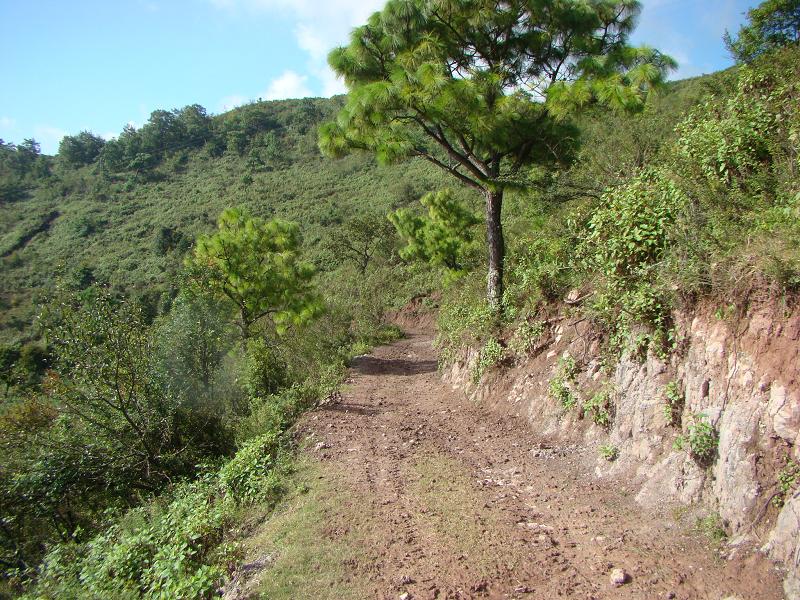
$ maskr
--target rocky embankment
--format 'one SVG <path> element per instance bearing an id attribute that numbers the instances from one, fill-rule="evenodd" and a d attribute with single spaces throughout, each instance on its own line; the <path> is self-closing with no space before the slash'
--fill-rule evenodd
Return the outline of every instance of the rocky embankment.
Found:
<path id="1" fill-rule="evenodd" d="M 473 371 L 479 352 L 467 349 L 445 373 L 447 382 L 492 409 L 526 418 L 534 431 L 559 443 L 572 442 L 598 447 L 594 474 L 601 479 L 624 479 L 635 484 L 637 503 L 648 508 L 697 506 L 718 514 L 728 536 L 727 557 L 754 550 L 765 554 L 785 570 L 785 595 L 791 599 L 800 598 L 800 493 L 798 487 L 800 456 L 800 311 L 772 305 L 754 308 L 740 316 L 731 311 L 703 310 L 677 316 L 678 348 L 666 360 L 652 354 L 626 355 L 612 366 L 603 357 L 601 339 L 587 320 L 564 313 L 546 320 L 543 335 L 524 357 L 514 356 L 473 384 Z M 558 379 L 567 402 L 554 398 L 552 380 Z"/>

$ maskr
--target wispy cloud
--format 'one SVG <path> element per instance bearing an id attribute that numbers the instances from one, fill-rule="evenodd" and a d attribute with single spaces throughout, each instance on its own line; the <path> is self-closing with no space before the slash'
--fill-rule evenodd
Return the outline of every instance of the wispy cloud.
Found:
<path id="1" fill-rule="evenodd" d="M 297 73 L 288 69 L 282 74 L 271 82 L 263 97 L 267 100 L 274 100 L 292 98 L 304 98 L 314 95 L 307 85 L 308 77 Z"/>
<path id="2" fill-rule="evenodd" d="M 292 70 L 286 70 L 268 84 L 267 88 L 256 97 L 251 98 L 241 94 L 234 94 L 224 97 L 219 103 L 219 110 L 223 112 L 228 111 L 252 101 L 259 100 L 275 100 L 310 97 L 315 95 L 308 85 L 309 77 Z"/>
<path id="3" fill-rule="evenodd" d="M 326 59 L 328 53 L 333 47 L 347 43 L 350 31 L 355 27 L 365 22 L 370 15 L 384 6 L 386 0 L 330 0 L 323 2 L 316 0 L 208 0 L 220 9 L 235 12 L 266 13 L 280 13 L 296 22 L 293 32 L 298 46 L 307 56 L 307 69 L 310 79 L 306 84 L 306 89 L 313 88 L 320 95 L 328 96 L 344 92 L 345 88 L 328 66 Z"/>
<path id="4" fill-rule="evenodd" d="M 0 128 L 6 129 L 10 129 L 15 127 L 16 123 L 15 119 L 5 116 L 0 116 Z"/>
<path id="5" fill-rule="evenodd" d="M 233 109 L 244 104 L 248 101 L 247 97 L 238 94 L 235 94 L 224 97 L 219 103 L 219 110 L 222 112 L 228 111 Z"/>

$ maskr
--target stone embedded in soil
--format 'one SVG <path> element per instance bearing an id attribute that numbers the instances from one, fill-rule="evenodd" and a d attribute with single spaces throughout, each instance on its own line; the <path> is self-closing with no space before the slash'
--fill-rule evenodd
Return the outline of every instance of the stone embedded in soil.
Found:
<path id="1" fill-rule="evenodd" d="M 627 572 L 620 568 L 616 568 L 611 571 L 610 577 L 610 581 L 613 586 L 619 587 L 625 584 L 630 580 L 630 576 Z"/>

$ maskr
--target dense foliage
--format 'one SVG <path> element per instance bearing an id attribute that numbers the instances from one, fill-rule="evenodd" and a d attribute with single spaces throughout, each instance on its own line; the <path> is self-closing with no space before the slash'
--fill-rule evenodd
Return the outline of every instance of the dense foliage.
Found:
<path id="1" fill-rule="evenodd" d="M 231 529 L 243 505 L 266 511 L 278 497 L 289 451 L 285 433 L 303 411 L 334 391 L 348 357 L 399 334 L 383 320 L 386 310 L 429 288 L 440 279 L 438 272 L 402 263 L 387 213 L 438 187 L 438 179 L 427 169 L 378 170 L 366 159 L 324 163 L 317 154 L 315 124 L 337 106 L 337 100 L 260 103 L 212 119 L 200 108 L 157 112 L 141 130 L 126 130 L 117 141 L 101 144 L 88 132 L 66 137 L 56 158 L 42 156 L 34 142 L 3 148 L 0 179 L 22 190 L 3 205 L 3 342 L 0 346 L 2 459 L 0 463 L 0 557 L 4 573 L 1 594 L 15 594 L 36 582 L 34 594 L 46 597 L 200 597 L 216 590 L 234 553 Z M 139 150 L 115 163 L 110 158 L 117 142 Z M 371 211 L 359 206 L 368 197 Z"/>
<path id="2" fill-rule="evenodd" d="M 399 334 L 383 317 L 412 297 L 441 287 L 438 343 L 445 362 L 465 343 L 480 348 L 472 379 L 477 382 L 517 354 L 531 353 L 548 331 L 554 304 L 563 301 L 605 333 L 610 360 L 621 352 L 670 352 L 677 342 L 671 323 L 676 310 L 703 299 L 742 306 L 765 296 L 793 301 L 800 290 L 800 49 L 790 38 L 779 40 L 731 71 L 669 85 L 660 95 L 642 94 L 670 62 L 653 51 L 632 52 L 624 43 L 636 2 L 538 3 L 542 11 L 554 10 L 551 33 L 580 32 L 571 86 L 553 86 L 547 105 L 507 86 L 550 74 L 548 60 L 576 55 L 513 26 L 531 3 L 507 2 L 508 12 L 483 10 L 496 3 L 393 1 L 331 58 L 352 86 L 349 99 L 255 103 L 213 118 L 201 106 L 154 112 L 147 124 L 106 143 L 87 131 L 64 138 L 57 157 L 42 156 L 35 141 L 0 145 L 0 387 L 0 562 L 4 575 L 0 594 L 35 597 L 210 598 L 238 558 L 236 526 L 246 513 L 266 516 L 281 494 L 283 477 L 291 468 L 292 427 L 302 412 L 335 391 L 348 358 Z M 490 266 L 476 234 L 482 200 L 475 188 L 490 195 L 506 190 L 502 227 L 508 242 L 508 266 L 501 321 L 481 275 Z M 424 159 L 381 168 L 362 155 L 326 161 L 317 152 L 317 127 L 325 122 L 321 144 L 334 153 L 359 144 L 392 159 L 415 154 Z M 686 424 L 686 449 L 699 460 L 712 461 L 717 447 L 714 429 L 699 417 Z M 549 387 L 564 408 L 577 408 L 575 358 L 564 356 Z M 580 409 L 600 427 L 610 426 L 611 391 L 601 390 Z M 501 58 L 518 57 L 514 70 L 495 72 L 475 57 L 498 39 Z M 677 382 L 666 390 L 666 420 L 677 427 L 682 397 Z M 605 59 L 598 54 L 598 22 L 617 32 Z M 472 36 L 469 54 L 440 30 L 446 23 Z M 539 152 L 530 136 L 569 145 L 569 152 Z M 442 163 L 465 184 L 442 191 Z M 421 121 L 402 122 L 409 98 L 420 103 Z M 768 2 L 760 7 L 778 19 L 792 3 Z M 578 104 L 585 111 L 568 125 L 554 118 Z M 586 101 L 606 95 L 604 104 L 640 109 L 635 116 Z M 497 153 L 493 174 L 472 163 Z M 751 27 L 762 28 L 761 13 L 751 13 Z M 575 23 L 577 4 L 591 8 Z M 543 160 L 546 153 L 573 161 Z"/>
<path id="3" fill-rule="evenodd" d="M 365 25 L 353 30 L 349 46 L 332 50 L 328 61 L 349 87 L 347 102 L 336 118 L 320 129 L 320 146 L 327 155 L 340 156 L 352 150 L 372 150 L 383 163 L 421 156 L 485 197 L 488 257 L 487 299 L 493 308 L 499 311 L 503 292 L 505 243 L 501 218 L 504 189 L 525 185 L 525 166 L 532 164 L 554 164 L 569 157 L 575 132 L 562 118 L 574 107 L 596 102 L 622 110 L 640 110 L 648 91 L 659 84 L 674 61 L 650 48 L 633 48 L 626 43 L 641 6 L 634 0 L 510 2 L 499 3 L 492 1 L 390 0 L 381 12 L 374 13 Z"/>
<path id="4" fill-rule="evenodd" d="M 521 235 L 512 251 L 507 322 L 527 318 L 575 288 L 582 299 L 580 309 L 607 333 L 611 348 L 669 352 L 676 342 L 671 322 L 673 311 L 705 297 L 740 306 L 767 296 L 783 295 L 789 302 L 800 290 L 800 225 L 798 180 L 800 127 L 797 108 L 800 101 L 800 49 L 790 45 L 733 72 L 684 83 L 658 98 L 652 98 L 643 114 L 623 121 L 598 113 L 584 117 L 584 145 L 577 161 L 567 170 L 543 176 L 538 192 L 527 195 L 508 224 Z M 463 312 L 479 315 L 482 309 L 471 282 L 449 300 L 461 308 L 442 311 L 441 345 L 451 348 L 467 341 L 476 327 Z M 627 145 L 609 146 L 605 139 L 632 140 L 632 133 L 648 130 L 660 136 Z"/>
<path id="5" fill-rule="evenodd" d="M 800 0 L 767 0 L 758 6 L 751 9 L 747 12 L 749 22 L 741 27 L 736 38 L 726 31 L 724 39 L 727 48 L 737 61 L 744 62 L 749 62 L 768 52 L 790 44 L 800 42 Z"/>

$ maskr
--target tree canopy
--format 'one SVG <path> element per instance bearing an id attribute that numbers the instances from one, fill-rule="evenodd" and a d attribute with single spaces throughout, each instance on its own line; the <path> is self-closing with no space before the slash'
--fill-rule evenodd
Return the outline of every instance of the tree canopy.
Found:
<path id="1" fill-rule="evenodd" d="M 328 61 L 349 87 L 348 100 L 336 119 L 320 128 L 320 147 L 327 155 L 340 156 L 354 149 L 372 150 L 383 163 L 421 156 L 485 195 L 489 262 L 488 295 L 490 303 L 499 309 L 502 293 L 504 242 L 500 218 L 504 188 L 525 184 L 525 167 L 532 163 L 548 163 L 568 158 L 576 137 L 573 129 L 563 118 L 571 109 L 596 101 L 626 111 L 642 109 L 647 92 L 661 81 L 675 62 L 650 47 L 633 48 L 625 43 L 641 6 L 635 0 L 559 0 L 494 2 L 489 0 L 390 0 L 382 11 L 372 15 L 366 24 L 352 31 L 350 45 L 332 50 Z"/>
<path id="2" fill-rule="evenodd" d="M 800 0 L 766 0 L 756 7 L 749 10 L 747 14 L 749 23 L 741 27 L 736 38 L 726 31 L 724 38 L 727 49 L 738 62 L 750 62 L 764 53 L 779 47 L 800 42 Z"/>
<path id="3" fill-rule="evenodd" d="M 455 198 L 449 189 L 428 194 L 419 201 L 429 210 L 427 218 L 415 215 L 410 209 L 401 209 L 389 215 L 389 219 L 407 244 L 399 254 L 405 259 L 415 258 L 446 267 L 449 277 L 456 277 L 464 273 L 466 260 L 475 248 L 474 235 L 474 226 L 480 223 L 480 218 L 464 206 Z"/>
<path id="4" fill-rule="evenodd" d="M 65 136 L 61 141 L 59 145 L 58 154 L 67 164 L 77 167 L 93 163 L 97 159 L 105 144 L 105 139 L 95 135 L 88 131 L 83 131 L 78 134 L 73 136 Z"/>
<path id="5" fill-rule="evenodd" d="M 218 231 L 212 235 L 199 238 L 193 254 L 188 260 L 189 267 L 195 269 L 215 293 L 232 303 L 239 314 L 239 326 L 245 338 L 249 337 L 251 327 L 264 317 L 269 317 L 279 329 L 291 323 L 302 323 L 314 317 L 320 311 L 320 303 L 311 283 L 314 272 L 313 265 L 302 260 L 300 249 L 300 231 L 297 224 L 279 220 L 266 221 L 250 216 L 245 210 L 230 208 L 221 213 L 218 222 Z"/>

